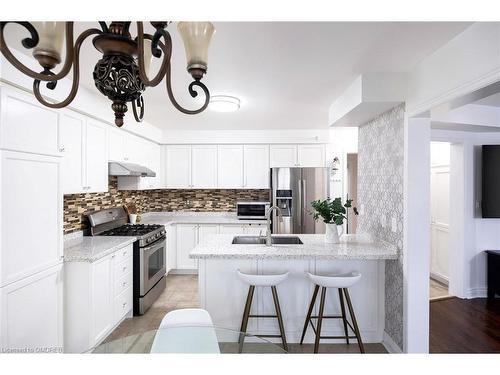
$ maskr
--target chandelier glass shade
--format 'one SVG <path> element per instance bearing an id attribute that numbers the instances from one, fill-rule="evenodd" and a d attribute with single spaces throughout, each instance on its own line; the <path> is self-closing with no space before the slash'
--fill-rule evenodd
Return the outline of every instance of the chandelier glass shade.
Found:
<path id="1" fill-rule="evenodd" d="M 33 92 L 38 101 L 50 108 L 61 108 L 70 104 L 76 96 L 79 84 L 79 58 L 81 45 L 91 35 L 94 47 L 102 53 L 102 58 L 96 62 L 93 77 L 97 90 L 111 101 L 117 126 L 123 126 L 124 116 L 128 109 L 128 103 L 131 103 L 135 119 L 139 122 L 144 118 L 144 100 L 142 95 L 147 87 L 156 86 L 165 78 L 167 93 L 171 102 L 176 109 L 185 114 L 196 114 L 206 110 L 210 100 L 209 89 L 200 81 L 207 72 L 208 48 L 215 30 L 211 22 L 179 22 L 178 28 L 184 43 L 187 61 L 187 69 L 194 80 L 188 85 L 188 92 L 194 99 L 201 90 L 205 97 L 204 103 L 198 109 L 186 109 L 177 102 L 173 93 L 171 83 L 171 66 L 172 40 L 167 28 L 169 21 L 150 22 L 155 31 L 152 35 L 144 33 L 143 22 L 137 22 L 137 36 L 133 39 L 129 31 L 131 22 L 121 21 L 113 21 L 109 25 L 105 22 L 99 22 L 100 28 L 91 28 L 84 31 L 74 41 L 73 22 L 0 22 L 0 50 L 6 59 L 21 72 L 33 79 Z M 15 23 L 24 27 L 30 35 L 21 41 L 24 48 L 33 50 L 33 55 L 43 69 L 39 72 L 35 72 L 20 62 L 6 45 L 4 33 L 8 23 Z M 40 83 L 45 81 L 47 89 L 54 90 L 59 80 L 69 75 L 72 69 L 72 89 L 64 100 L 55 103 L 46 101 L 40 91 Z M 155 76 L 150 79 L 150 67 L 153 58 L 161 59 L 161 65 Z M 63 61 L 61 54 L 65 40 L 65 56 Z M 61 69 L 56 73 L 52 70 L 61 64 Z"/>

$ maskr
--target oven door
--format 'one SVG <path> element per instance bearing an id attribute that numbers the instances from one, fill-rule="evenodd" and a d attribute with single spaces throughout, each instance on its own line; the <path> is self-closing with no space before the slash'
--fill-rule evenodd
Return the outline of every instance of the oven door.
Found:
<path id="1" fill-rule="evenodd" d="M 164 238 L 157 241 L 153 244 L 139 249 L 140 253 L 140 268 L 141 272 L 140 277 L 140 293 L 143 297 L 166 273 L 166 242 Z"/>

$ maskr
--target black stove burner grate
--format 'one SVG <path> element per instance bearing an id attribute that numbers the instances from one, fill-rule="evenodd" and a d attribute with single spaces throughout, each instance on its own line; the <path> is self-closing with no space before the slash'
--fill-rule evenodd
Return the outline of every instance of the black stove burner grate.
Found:
<path id="1" fill-rule="evenodd" d="M 127 224 L 111 230 L 106 231 L 99 234 L 106 236 L 141 236 L 149 233 L 161 227 L 161 225 L 153 224 Z"/>

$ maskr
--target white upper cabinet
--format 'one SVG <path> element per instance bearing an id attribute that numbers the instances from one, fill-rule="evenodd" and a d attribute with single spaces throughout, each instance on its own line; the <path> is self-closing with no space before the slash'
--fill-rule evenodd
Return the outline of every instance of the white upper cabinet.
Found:
<path id="1" fill-rule="evenodd" d="M 86 185 L 84 174 L 84 148 L 85 118 L 71 111 L 67 111 L 61 113 L 60 144 L 60 149 L 63 155 L 62 164 L 62 181 L 64 194 L 70 194 L 83 192 Z"/>
<path id="2" fill-rule="evenodd" d="M 117 161 L 119 162 L 128 161 L 129 157 L 126 152 L 125 147 L 125 133 L 120 130 L 114 129 L 109 131 L 108 153 L 108 157 L 110 161 Z"/>
<path id="3" fill-rule="evenodd" d="M 58 139 L 59 125 L 59 115 L 57 110 L 46 107 L 36 101 L 33 95 L 2 87 L 0 94 L 1 103 L 0 108 L 1 112 L 0 117 L 0 148 L 3 149 L 33 153 L 60 156 Z"/>
<path id="4" fill-rule="evenodd" d="M 85 190 L 87 192 L 103 192 L 108 190 L 108 169 L 107 132 L 104 124 L 101 124 L 93 120 L 88 120 L 86 128 L 85 147 L 85 161 L 86 159 L 85 170 L 86 181 Z"/>
<path id="5" fill-rule="evenodd" d="M 90 119 L 71 111 L 66 111 L 61 114 L 60 143 L 61 152 L 63 156 L 62 167 L 62 175 L 63 193 L 66 194 L 96 192 L 108 191 L 108 180 L 107 135 L 106 125 Z"/>
<path id="6" fill-rule="evenodd" d="M 218 166 L 217 170 L 218 175 L 217 182 L 219 188 L 236 189 L 244 187 L 244 172 L 243 174 L 244 166 L 243 145 L 218 145 Z"/>
<path id="7" fill-rule="evenodd" d="M 165 154 L 166 184 L 167 188 L 191 188 L 191 146 L 187 145 L 167 145 Z"/>
<path id="8" fill-rule="evenodd" d="M 303 167 L 325 167 L 325 146 L 321 144 L 309 144 L 305 145 L 297 145 L 297 154 L 298 166 Z"/>
<path id="9" fill-rule="evenodd" d="M 163 187 L 162 181 L 161 158 L 161 148 L 158 144 L 145 140 L 141 142 L 137 142 L 137 147 L 139 147 L 142 155 L 141 159 L 136 163 L 144 166 L 152 170 L 157 175 L 154 177 L 136 177 L 122 176 L 118 177 L 118 190 L 145 190 L 158 189 Z"/>
<path id="10" fill-rule="evenodd" d="M 62 196 L 60 178 L 60 168 L 61 158 L 32 154 L 8 151 L 0 151 L 0 277 L 0 286 L 16 281 L 60 263 L 63 255 L 62 232 Z"/>
<path id="11" fill-rule="evenodd" d="M 325 167 L 325 145 L 321 144 L 305 144 L 301 145 L 270 145 L 270 167 Z"/>
<path id="12" fill-rule="evenodd" d="M 217 145 L 194 145 L 192 148 L 192 167 L 191 171 L 192 175 L 191 182 L 192 180 L 191 187 L 202 189 L 208 189 L 217 188 Z"/>
<path id="13" fill-rule="evenodd" d="M 269 189 L 269 147 L 268 145 L 244 145 L 244 165 L 243 169 L 244 175 L 244 188 L 251 189 Z"/>
<path id="14" fill-rule="evenodd" d="M 270 167 L 297 167 L 297 145 L 270 145 Z"/>

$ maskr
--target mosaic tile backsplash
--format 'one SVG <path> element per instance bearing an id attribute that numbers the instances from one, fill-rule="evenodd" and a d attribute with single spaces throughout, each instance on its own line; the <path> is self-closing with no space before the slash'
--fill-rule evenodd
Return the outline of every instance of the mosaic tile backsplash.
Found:
<path id="1" fill-rule="evenodd" d="M 141 191 L 126 191 L 118 190 L 117 183 L 117 177 L 109 177 L 109 192 L 64 195 L 64 234 L 87 229 L 88 225 L 85 214 L 98 210 L 119 206 L 132 202 L 136 204 L 139 213 L 149 212 L 176 211 L 215 212 L 224 212 L 235 211 L 236 201 L 245 200 L 265 201 L 269 199 L 269 190 L 264 189 L 260 190 L 221 190 L 217 189 L 209 190 L 180 190 L 164 189 Z"/>
<path id="2" fill-rule="evenodd" d="M 360 127 L 358 135 L 358 207 L 363 206 L 363 211 L 358 220 L 360 230 L 370 233 L 397 246 L 401 257 L 397 260 L 386 261 L 385 270 L 385 331 L 402 350 L 403 346 L 403 261 L 402 257 L 403 241 L 403 218 L 404 148 L 404 118 L 405 106 L 401 105 L 390 110 Z M 394 216 L 396 223 L 396 231 L 392 230 L 392 220 Z"/>

